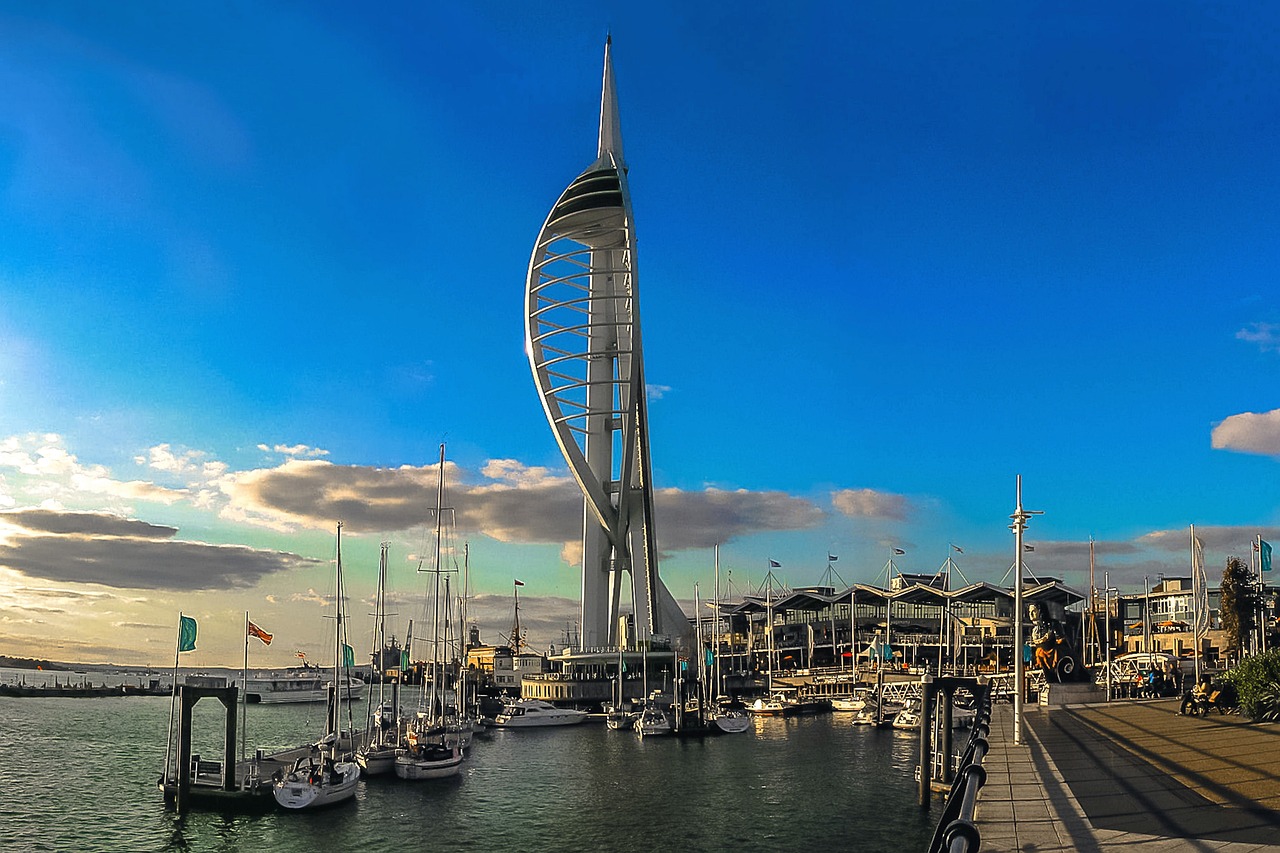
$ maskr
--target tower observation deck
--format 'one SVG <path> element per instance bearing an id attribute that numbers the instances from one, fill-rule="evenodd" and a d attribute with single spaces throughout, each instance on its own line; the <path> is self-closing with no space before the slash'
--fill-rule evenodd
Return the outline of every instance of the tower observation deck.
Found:
<path id="1" fill-rule="evenodd" d="M 580 614 L 580 644 L 583 649 L 626 645 L 619 628 L 624 578 L 629 578 L 637 640 L 681 639 L 688 630 L 688 619 L 659 578 L 655 531 L 634 227 L 611 58 L 611 42 L 606 40 L 597 158 L 560 194 L 537 237 L 528 269 L 525 301 L 527 353 L 542 405 L 558 444 L 584 496 Z"/>

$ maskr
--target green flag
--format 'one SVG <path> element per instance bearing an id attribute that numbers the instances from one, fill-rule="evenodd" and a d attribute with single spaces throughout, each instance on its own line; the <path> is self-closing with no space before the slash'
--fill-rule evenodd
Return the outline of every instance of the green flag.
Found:
<path id="1" fill-rule="evenodd" d="M 195 619 L 187 616 L 180 616 L 179 644 L 178 651 L 183 652 L 195 650 L 196 646 L 197 628 L 197 624 Z"/>
<path id="2" fill-rule="evenodd" d="M 1261 566 L 1263 572 L 1268 572 L 1272 570 L 1272 545 L 1264 540 L 1259 540 L 1260 546 Z"/>
<path id="3" fill-rule="evenodd" d="M 343 644 L 343 667 L 354 667 L 355 665 L 354 649 L 350 645 Z"/>
<path id="4" fill-rule="evenodd" d="M 401 652 L 401 667 L 402 671 L 408 671 L 411 667 L 411 663 L 409 653 L 406 649 Z"/>

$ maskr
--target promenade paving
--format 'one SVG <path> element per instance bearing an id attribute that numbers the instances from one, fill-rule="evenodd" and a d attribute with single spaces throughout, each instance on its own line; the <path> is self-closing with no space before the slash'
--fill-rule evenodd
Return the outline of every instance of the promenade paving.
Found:
<path id="1" fill-rule="evenodd" d="M 1012 706 L 1000 703 L 993 712 L 986 783 L 979 796 L 975 820 L 982 833 L 982 853 L 1051 853 L 1055 851 L 1164 851 L 1222 851 L 1226 853 L 1280 853 L 1280 723 L 1252 723 L 1237 716 L 1183 717 L 1178 714 L 1178 700 L 1149 700 L 1045 708 L 1027 706 L 1022 745 L 1014 744 Z"/>

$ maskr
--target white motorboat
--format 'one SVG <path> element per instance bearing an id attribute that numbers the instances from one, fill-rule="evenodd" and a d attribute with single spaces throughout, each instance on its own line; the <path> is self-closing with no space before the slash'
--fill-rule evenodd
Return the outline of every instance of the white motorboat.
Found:
<path id="1" fill-rule="evenodd" d="M 500 728 L 514 728 L 560 726 L 582 723 L 588 716 L 588 712 L 572 709 L 559 708 L 546 701 L 535 699 L 520 699 L 514 702 L 507 703 L 495 719 L 493 725 Z"/>
<path id="2" fill-rule="evenodd" d="M 920 702 L 909 702 L 902 706 L 902 710 L 894 714 L 891 724 L 896 729 L 903 729 L 908 730 L 920 728 Z"/>
<path id="3" fill-rule="evenodd" d="M 783 716 L 788 714 L 789 710 L 787 703 L 779 695 L 757 698 L 747 709 L 752 716 Z"/>
<path id="4" fill-rule="evenodd" d="M 394 767 L 397 777 L 411 781 L 445 778 L 458 774 L 463 758 L 462 748 L 455 746 L 446 746 L 439 744 L 420 744 L 397 751 L 394 762 Z"/>
<path id="5" fill-rule="evenodd" d="M 868 688 L 856 688 L 851 695 L 831 697 L 830 701 L 832 712 L 856 712 L 861 710 L 866 706 L 869 693 Z"/>

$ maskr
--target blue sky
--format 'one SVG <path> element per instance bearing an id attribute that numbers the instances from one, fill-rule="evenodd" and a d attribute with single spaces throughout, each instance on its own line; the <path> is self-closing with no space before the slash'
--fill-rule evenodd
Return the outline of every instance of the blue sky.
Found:
<path id="1" fill-rule="evenodd" d="M 537 400 L 523 348 L 523 284 L 534 237 L 558 192 L 594 158 L 603 38 L 610 31 L 639 241 L 638 262 L 663 576 L 679 599 L 710 586 L 713 543 L 739 591 L 759 582 L 770 558 L 790 585 L 817 583 L 831 553 L 845 582 L 874 581 L 895 546 L 902 571 L 934 571 L 957 543 L 966 578 L 999 581 L 1011 561 L 1014 476 L 1022 473 L 1036 572 L 1084 582 L 1089 537 L 1122 589 L 1187 569 L 1187 525 L 1204 533 L 1211 576 L 1255 536 L 1280 537 L 1276 479 L 1280 447 L 1279 161 L 1279 11 L 1267 4 L 1040 5 L 826 4 L 748 11 L 731 5 L 609 4 L 386 4 L 374 13 L 335 3 L 111 5 L 11 3 L 0 15 L 0 462 L 0 653 L 83 660 L 165 661 L 179 609 L 201 619 L 207 662 L 238 661 L 243 611 L 289 638 L 261 654 L 282 663 L 315 634 L 340 515 L 353 597 L 367 597 L 381 539 L 392 542 L 393 582 L 409 616 L 422 588 L 414 568 L 433 501 L 438 444 L 447 443 L 458 542 L 470 541 L 477 619 L 487 640 L 508 627 L 511 580 L 524 579 L 531 638 L 543 646 L 574 618 L 578 506 Z"/>

